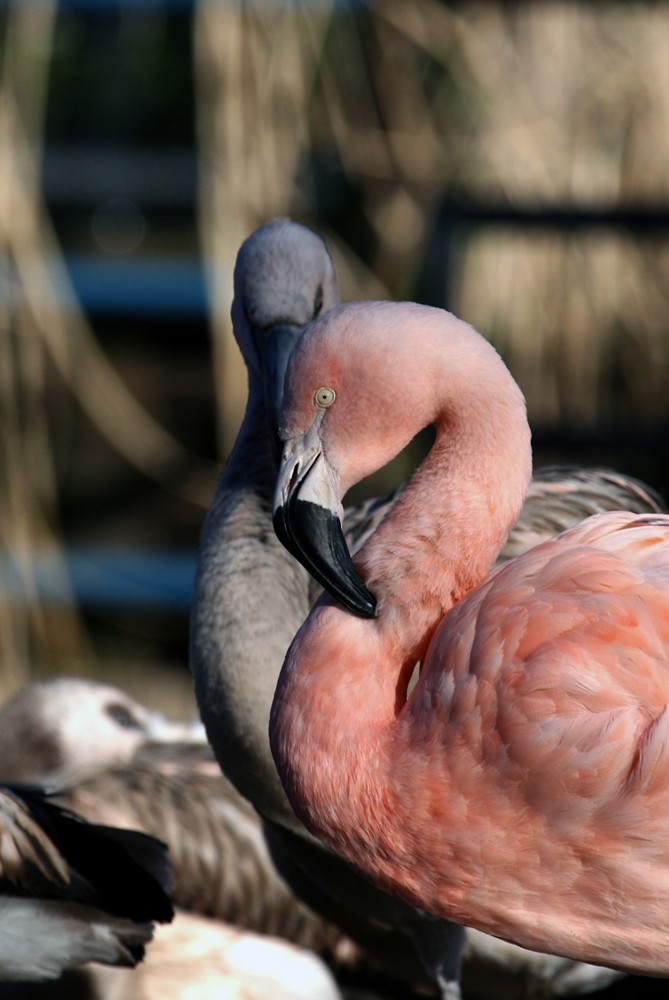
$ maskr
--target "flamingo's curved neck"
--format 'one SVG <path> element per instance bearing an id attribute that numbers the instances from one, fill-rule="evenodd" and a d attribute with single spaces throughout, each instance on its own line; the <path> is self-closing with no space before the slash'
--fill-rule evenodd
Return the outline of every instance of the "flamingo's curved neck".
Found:
<path id="1" fill-rule="evenodd" d="M 502 434 L 493 407 L 480 407 L 491 419 L 474 421 L 445 419 L 439 424 L 433 448 L 388 516 L 356 557 L 356 565 L 368 588 L 377 596 L 379 616 L 376 625 L 385 637 L 388 657 L 421 659 L 435 626 L 453 605 L 486 577 L 520 511 L 531 475 L 531 454 L 524 408 L 515 413 L 515 426 Z"/>
<path id="2" fill-rule="evenodd" d="M 324 598 L 311 614 L 290 648 L 277 690 L 273 712 L 272 747 L 294 808 L 309 828 L 352 861 L 359 854 L 355 837 L 368 837 L 373 822 L 381 856 L 384 852 L 384 817 L 400 806 L 401 790 L 392 762 L 398 735 L 395 723 L 406 700 L 406 684 L 413 665 L 422 658 L 438 623 L 455 602 L 485 577 L 519 512 L 532 473 L 529 433 L 522 399 L 517 391 L 515 401 L 487 399 L 471 403 L 465 420 L 446 414 L 437 424 L 437 437 L 431 452 L 389 514 L 358 555 L 356 563 L 363 580 L 377 598 L 378 618 L 364 621 L 349 614 L 329 598 Z M 347 816 L 343 843 L 338 817 L 344 810 Z"/>

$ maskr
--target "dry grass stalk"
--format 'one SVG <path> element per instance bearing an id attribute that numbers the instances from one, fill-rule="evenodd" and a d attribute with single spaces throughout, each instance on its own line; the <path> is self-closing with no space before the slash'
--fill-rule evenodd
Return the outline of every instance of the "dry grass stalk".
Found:
<path id="1" fill-rule="evenodd" d="M 0 388 L 3 423 L 0 445 L 0 551 L 12 561 L 14 594 L 0 593 L 0 696 L 8 693 L 37 671 L 48 672 L 64 662 L 86 666 L 91 651 L 72 599 L 51 611 L 41 601 L 35 576 L 35 556 L 47 552 L 57 568 L 61 593 L 68 594 L 68 578 L 59 527 L 58 486 L 53 458 L 52 416 L 46 390 L 55 367 L 74 399 L 127 461 L 197 503 L 207 504 L 213 480 L 209 467 L 202 466 L 143 409 L 118 376 L 98 344 L 76 300 L 55 234 L 46 215 L 39 188 L 38 170 L 41 154 L 44 104 L 56 6 L 55 2 L 12 6 L 7 14 L 2 81 L 0 85 L 0 242 L 3 252 L 2 378 Z"/>
<path id="2" fill-rule="evenodd" d="M 0 546 L 5 590 L 0 596 L 0 696 L 5 697 L 34 675 L 36 661 L 50 661 L 54 637 L 37 593 L 33 557 L 35 550 L 43 545 L 59 551 L 54 531 L 57 489 L 49 439 L 48 420 L 44 406 L 45 369 L 43 351 L 31 315 L 16 278 L 16 228 L 21 225 L 21 201 L 16 202 L 16 176 L 24 167 L 12 125 L 14 96 L 22 101 L 26 123 L 33 137 L 41 134 L 46 88 L 46 63 L 55 15 L 55 3 L 14 7 L 7 15 L 3 75 L 0 91 L 0 243 L 2 250 L 3 307 L 0 400 L 2 407 L 2 435 L 0 439 Z M 58 629 L 58 645 L 67 655 L 80 647 L 82 638 L 76 614 L 65 612 Z"/>
<path id="3" fill-rule="evenodd" d="M 150 416 L 124 384 L 100 347 L 78 303 L 54 233 L 42 206 L 34 165 L 11 93 L 5 92 L 1 110 L 7 140 L 6 183 L 11 195 L 13 209 L 6 237 L 11 246 L 17 278 L 26 307 L 30 312 L 44 347 L 66 384 L 92 421 L 124 458 L 151 478 L 166 481 L 178 470 L 189 466 L 191 459 L 181 445 Z"/>
<path id="4" fill-rule="evenodd" d="M 660 4 L 596 5 L 555 3 L 512 7 L 475 3 L 453 21 L 457 35 L 459 87 L 476 96 L 474 129 L 469 143 L 453 142 L 460 151 L 453 175 L 474 196 L 524 205 L 556 204 L 608 208 L 633 203 L 667 204 L 669 200 L 669 128 L 669 6 Z M 666 244 L 603 229 L 565 235 L 483 230 L 463 241 L 455 278 L 455 301 L 461 314 L 490 333 L 522 382 L 533 422 L 587 424 L 614 419 L 654 420 L 667 417 L 669 276 Z"/>
<path id="5" fill-rule="evenodd" d="M 212 316 L 212 353 L 218 402 L 221 451 L 226 455 L 234 440 L 246 395 L 246 376 L 231 334 L 230 317 L 232 268 L 239 245 L 258 224 L 295 211 L 297 177 L 310 148 L 306 114 L 321 47 L 330 16 L 330 4 L 268 4 L 261 0 L 220 5 L 203 0 L 196 5 L 194 37 L 200 167 L 200 228 L 208 273 Z"/>

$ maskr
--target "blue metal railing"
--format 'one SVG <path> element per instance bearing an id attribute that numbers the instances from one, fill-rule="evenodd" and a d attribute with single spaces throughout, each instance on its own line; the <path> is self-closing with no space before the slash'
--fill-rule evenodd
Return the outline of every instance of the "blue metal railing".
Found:
<path id="1" fill-rule="evenodd" d="M 66 263 L 75 293 L 84 310 L 115 316 L 121 314 L 168 315 L 181 317 L 206 317 L 208 306 L 204 269 L 196 258 L 127 258 L 113 259 L 91 256 L 67 256 Z"/>
<path id="2" fill-rule="evenodd" d="M 185 612 L 189 608 L 195 571 L 196 553 L 188 550 L 148 550 L 91 546 L 32 553 L 27 560 L 7 552 L 0 554 L 0 598 L 23 602 L 35 600 L 50 604 L 74 603 L 83 608 L 105 607 L 137 611 L 151 609 Z"/>

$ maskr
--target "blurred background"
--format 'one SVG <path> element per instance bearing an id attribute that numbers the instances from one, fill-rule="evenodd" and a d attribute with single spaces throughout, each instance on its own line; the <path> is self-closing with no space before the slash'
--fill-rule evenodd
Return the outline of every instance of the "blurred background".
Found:
<path id="1" fill-rule="evenodd" d="M 498 347 L 527 396 L 537 462 L 603 463 L 641 477 L 664 493 L 669 485 L 669 3 L 486 2 L 285 0 L 4 0 L 0 5 L 0 679 L 0 699 L 31 679 L 72 672 L 110 681 L 174 714 L 193 710 L 187 662 L 188 603 L 199 533 L 216 477 L 240 422 L 247 384 L 229 328 L 232 268 L 241 241 L 261 223 L 285 214 L 318 230 L 333 253 L 343 298 L 407 298 L 447 307 L 478 327 Z"/>

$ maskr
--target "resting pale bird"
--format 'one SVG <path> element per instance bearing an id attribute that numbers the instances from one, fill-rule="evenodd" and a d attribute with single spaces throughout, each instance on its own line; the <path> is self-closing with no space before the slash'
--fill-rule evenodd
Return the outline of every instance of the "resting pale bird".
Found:
<path id="1" fill-rule="evenodd" d="M 275 525 L 284 541 L 334 595 L 321 598 L 292 644 L 281 672 L 269 725 L 272 750 L 293 808 L 311 831 L 384 889 L 427 911 L 537 950 L 656 975 L 669 975 L 666 905 L 669 879 L 669 516 L 619 512 L 598 515 L 488 574 L 522 506 L 531 478 L 530 434 L 522 394 L 495 350 L 473 328 L 441 310 L 410 304 L 367 303 L 340 307 L 308 327 L 288 367 L 281 431 L 284 451 L 275 497 Z M 341 537 L 341 498 L 350 486 L 392 459 L 421 427 L 431 424 L 437 429 L 434 446 L 392 509 L 352 562 Z M 423 669 L 409 697 L 406 684 L 417 660 Z"/>
<path id="2" fill-rule="evenodd" d="M 174 723 L 114 687 L 81 678 L 60 678 L 28 685 L 0 708 L 0 776 L 9 780 L 29 774 L 32 781 L 45 781 L 57 791 L 49 798 L 50 808 L 66 807 L 92 823 L 143 831 L 165 840 L 169 851 L 172 901 L 178 909 L 171 925 L 157 928 L 141 965 L 131 970 L 90 965 L 48 985 L 60 995 L 125 1000 L 182 1000 L 207 994 L 243 998 L 275 996 L 293 1000 L 336 1000 L 340 995 L 326 960 L 349 974 L 358 974 L 359 953 L 343 934 L 302 905 L 279 876 L 269 854 L 258 815 L 221 774 L 200 725 Z M 97 943 L 100 919 L 83 910 L 80 922 L 83 941 Z M 147 939 L 151 927 L 115 921 L 134 943 Z M 13 987 L 11 997 L 33 996 L 34 988 Z M 8 931 L 10 923 L 0 925 L 0 949 Z M 25 933 L 20 923 L 12 935 Z"/>
<path id="3" fill-rule="evenodd" d="M 394 970 L 411 980 L 420 974 L 420 967 L 402 943 L 405 938 L 420 939 L 433 978 L 440 973 L 440 949 L 445 946 L 438 921 L 370 889 L 332 854 L 324 852 L 296 819 L 283 791 L 270 753 L 268 737 L 269 712 L 280 666 L 291 640 L 307 614 L 310 601 L 308 575 L 274 539 L 271 527 L 271 504 L 278 461 L 274 443 L 287 357 L 305 323 L 337 302 L 334 272 L 325 246 L 314 233 L 285 219 L 258 229 L 241 247 L 235 271 L 234 330 L 249 372 L 249 400 L 237 442 L 220 479 L 202 535 L 192 613 L 190 659 L 202 718 L 222 769 L 270 823 L 267 828 L 284 871 L 317 908 L 335 918 L 389 968 L 395 958 Z M 560 469 L 541 472 L 528 493 L 528 504 L 507 543 L 518 551 L 595 511 L 633 503 L 638 510 L 660 510 L 661 500 L 642 484 L 606 470 Z M 562 995 L 596 988 L 613 979 L 613 972 L 550 956 L 533 954 L 474 932 L 467 937 L 464 980 L 482 995 L 516 998 L 527 995 L 528 982 L 541 983 L 541 990 Z M 346 511 L 346 533 L 358 546 L 381 521 L 397 494 Z"/>
<path id="4" fill-rule="evenodd" d="M 68 676 L 33 682 L 22 687 L 0 707 L 0 780 L 47 783 L 61 781 L 82 770 L 126 762 L 135 751 L 150 741 L 163 742 L 204 739 L 202 726 L 171 721 L 161 713 L 142 704 L 117 687 L 83 678 Z"/>

